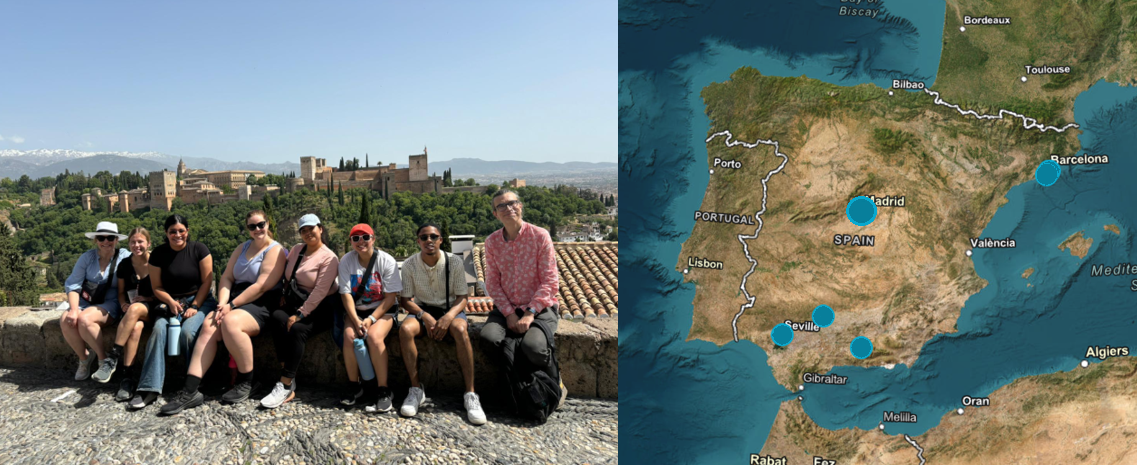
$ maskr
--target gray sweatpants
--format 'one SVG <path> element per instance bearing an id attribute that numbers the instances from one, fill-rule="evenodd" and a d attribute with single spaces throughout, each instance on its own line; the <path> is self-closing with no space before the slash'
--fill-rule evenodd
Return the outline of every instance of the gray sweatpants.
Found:
<path id="1" fill-rule="evenodd" d="M 548 366 L 550 354 L 547 341 L 544 332 L 534 326 L 530 326 L 522 341 L 522 352 L 531 362 L 539 367 Z M 500 347 L 506 336 L 508 329 L 505 316 L 495 306 L 487 318 L 487 322 L 481 332 L 481 338 L 494 346 L 496 351 L 500 354 Z M 555 332 L 559 321 L 559 316 L 556 305 L 545 309 L 537 314 L 536 319 L 543 321 Z"/>

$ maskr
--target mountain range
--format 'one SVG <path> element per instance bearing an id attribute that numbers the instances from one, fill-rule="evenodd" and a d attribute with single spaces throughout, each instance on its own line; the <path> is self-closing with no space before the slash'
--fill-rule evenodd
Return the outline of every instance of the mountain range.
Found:
<path id="1" fill-rule="evenodd" d="M 224 161 L 211 158 L 189 157 L 180 157 L 157 152 L 90 152 L 70 150 L 54 150 L 39 149 L 30 151 L 10 150 L 0 150 L 0 178 L 7 177 L 14 180 L 25 174 L 34 179 L 46 176 L 54 176 L 67 170 L 74 172 L 82 171 L 88 174 L 93 174 L 105 170 L 115 174 L 124 171 L 145 173 L 164 169 L 175 170 L 179 161 L 183 160 L 190 169 L 203 169 L 209 171 L 215 171 L 235 169 L 257 170 L 275 174 L 300 171 L 299 163 L 274 163 L 236 162 Z"/>
<path id="2" fill-rule="evenodd" d="M 115 174 L 124 171 L 145 173 L 164 169 L 175 170 L 179 160 L 183 160 L 189 168 L 213 171 L 237 169 L 258 170 L 273 174 L 300 172 L 299 162 L 265 163 L 224 161 L 211 158 L 189 157 L 180 157 L 157 152 L 89 152 L 70 150 L 51 150 L 39 149 L 30 151 L 0 150 L 0 178 L 6 177 L 14 180 L 25 174 L 34 179 L 46 176 L 54 176 L 65 171 L 93 174 L 105 170 Z M 457 158 L 449 161 L 433 161 L 429 163 L 428 173 L 441 175 L 444 170 L 451 169 L 455 179 L 478 178 L 485 176 L 505 179 L 530 175 L 584 174 L 610 172 L 615 175 L 617 164 L 612 162 L 591 163 L 587 162 L 544 163 L 517 161 L 488 161 L 472 158 Z M 397 164 L 401 169 L 406 164 Z"/>
<path id="3" fill-rule="evenodd" d="M 508 178 L 533 174 L 546 174 L 571 173 L 616 171 L 618 165 L 613 162 L 569 162 L 559 163 L 551 162 L 499 161 L 486 161 L 474 158 L 458 158 L 448 161 L 428 162 L 428 172 L 441 175 L 444 170 L 451 169 L 454 179 L 476 178 L 480 175 L 492 175 L 496 177 Z"/>

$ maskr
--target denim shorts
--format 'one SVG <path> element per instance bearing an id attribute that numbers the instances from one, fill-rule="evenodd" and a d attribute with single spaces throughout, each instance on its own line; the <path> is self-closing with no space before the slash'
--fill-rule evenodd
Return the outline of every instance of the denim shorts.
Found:
<path id="1" fill-rule="evenodd" d="M 117 300 L 107 299 L 101 304 L 95 305 L 91 304 L 80 296 L 79 301 L 79 307 L 80 311 L 84 310 L 92 306 L 97 307 L 107 312 L 109 316 L 108 321 L 109 322 L 117 321 L 122 315 L 122 311 Z M 65 302 L 58 307 L 59 310 L 66 311 L 69 309 L 69 304 Z"/>

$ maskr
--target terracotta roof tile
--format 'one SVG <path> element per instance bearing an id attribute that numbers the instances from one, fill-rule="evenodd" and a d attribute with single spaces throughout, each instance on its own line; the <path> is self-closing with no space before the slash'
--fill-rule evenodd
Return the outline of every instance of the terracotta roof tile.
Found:
<path id="1" fill-rule="evenodd" d="M 558 296 L 562 318 L 577 319 L 618 316 L 618 242 L 585 242 L 583 243 L 554 243 L 560 280 Z M 475 270 L 479 281 L 484 282 L 485 259 L 484 244 L 477 244 L 474 249 Z M 471 298 L 470 313 L 488 313 L 492 308 L 492 299 L 488 297 Z"/>

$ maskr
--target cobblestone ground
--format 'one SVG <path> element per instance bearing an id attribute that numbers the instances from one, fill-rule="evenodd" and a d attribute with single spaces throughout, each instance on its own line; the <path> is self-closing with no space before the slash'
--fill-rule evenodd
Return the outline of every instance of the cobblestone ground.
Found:
<path id="1" fill-rule="evenodd" d="M 124 463 L 207 464 L 359 464 L 370 463 L 393 464 L 426 463 L 521 464 L 566 463 L 614 464 L 618 462 L 618 404 L 616 400 L 568 399 L 564 407 L 542 426 L 513 417 L 502 403 L 482 399 L 489 422 L 482 426 L 469 425 L 458 393 L 427 393 L 428 400 L 415 418 L 401 418 L 396 412 L 376 414 L 338 408 L 337 393 L 326 387 L 306 388 L 300 379 L 297 399 L 275 410 L 262 410 L 255 399 L 233 406 L 219 404 L 219 395 L 208 396 L 204 405 L 177 416 L 160 418 L 157 414 L 163 398 L 141 411 L 131 412 L 113 398 L 117 383 L 104 385 L 70 380 L 70 371 L 0 368 L 0 464 L 120 464 Z M 406 391 L 396 392 L 396 410 Z M 263 388 L 253 393 L 258 399 L 268 391 Z"/>

